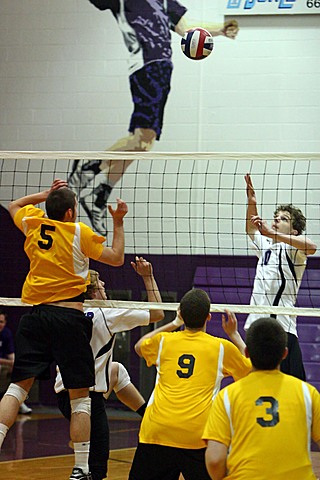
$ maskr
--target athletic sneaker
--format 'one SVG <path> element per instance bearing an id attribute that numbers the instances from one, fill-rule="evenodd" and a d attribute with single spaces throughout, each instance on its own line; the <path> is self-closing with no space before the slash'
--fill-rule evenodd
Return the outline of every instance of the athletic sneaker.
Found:
<path id="1" fill-rule="evenodd" d="M 100 168 L 101 160 L 96 160 L 90 161 L 84 164 L 79 160 L 75 160 L 73 163 L 72 171 L 68 178 L 68 186 L 75 192 L 77 196 L 80 196 L 80 192 L 89 185 L 91 181 L 95 178 L 96 175 L 100 173 Z"/>
<path id="2" fill-rule="evenodd" d="M 107 236 L 107 227 L 106 223 L 107 211 L 107 201 L 112 190 L 112 187 L 105 183 L 101 183 L 97 187 L 93 189 L 92 193 L 80 198 L 80 202 L 82 206 L 86 212 L 91 222 L 94 231 L 98 233 L 103 236 Z"/>
<path id="3" fill-rule="evenodd" d="M 71 475 L 69 479 L 70 480 L 92 480 L 92 476 L 90 472 L 87 474 L 84 473 L 82 469 L 78 467 L 74 467 Z"/>

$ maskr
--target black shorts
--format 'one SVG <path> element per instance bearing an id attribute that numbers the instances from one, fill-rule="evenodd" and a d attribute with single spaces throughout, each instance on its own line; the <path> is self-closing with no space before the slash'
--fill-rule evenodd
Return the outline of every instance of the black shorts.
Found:
<path id="1" fill-rule="evenodd" d="M 15 337 L 15 361 L 11 381 L 16 382 L 30 378 L 50 379 L 50 366 L 54 361 L 59 366 L 65 388 L 70 389 L 86 388 L 95 385 L 94 362 L 90 341 L 92 333 L 92 322 L 79 310 L 48 305 L 34 306 L 31 313 L 22 316 Z"/>
<path id="2" fill-rule="evenodd" d="M 173 68 L 171 61 L 157 61 L 146 65 L 142 68 L 132 74 L 129 78 L 132 98 L 134 105 L 134 109 L 130 123 L 129 130 L 132 134 L 136 128 L 146 128 L 154 130 L 158 141 L 161 134 L 163 122 L 164 109 L 170 89 L 171 76 Z"/>
<path id="3" fill-rule="evenodd" d="M 294 334 L 287 333 L 288 341 L 288 354 L 286 358 L 281 362 L 280 366 L 280 370 L 284 373 L 289 374 L 306 382 L 306 375 L 303 363 L 301 350 L 298 339 Z"/>
<path id="4" fill-rule="evenodd" d="M 199 449 L 185 449 L 158 445 L 139 443 L 135 454 L 129 476 L 129 480 L 178 480 L 181 472 L 186 480 L 211 480 L 205 465 L 205 448 Z"/>

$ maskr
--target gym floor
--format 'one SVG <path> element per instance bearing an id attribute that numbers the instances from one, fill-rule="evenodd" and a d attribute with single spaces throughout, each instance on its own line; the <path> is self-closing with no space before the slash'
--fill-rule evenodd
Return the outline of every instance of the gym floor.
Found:
<path id="1" fill-rule="evenodd" d="M 57 408 L 36 406 L 31 415 L 19 415 L 16 423 L 9 431 L 2 448 L 0 456 L 0 477 L 9 480 L 66 480 L 69 476 L 73 466 L 73 453 L 69 443 L 69 423 L 62 416 Z M 140 422 L 140 417 L 132 412 L 114 409 L 108 410 L 111 450 L 110 454 L 108 479 L 117 480 L 127 480 L 137 441 Z M 315 474 L 320 478 L 320 451 L 313 451 L 312 456 Z"/>

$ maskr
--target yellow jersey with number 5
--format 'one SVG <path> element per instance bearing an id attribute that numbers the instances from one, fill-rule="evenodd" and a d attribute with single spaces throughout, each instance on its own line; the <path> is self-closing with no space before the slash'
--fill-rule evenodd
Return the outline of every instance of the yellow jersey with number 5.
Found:
<path id="1" fill-rule="evenodd" d="M 82 223 L 62 222 L 46 218 L 43 210 L 32 205 L 27 205 L 17 211 L 14 217 L 14 223 L 26 236 L 24 248 L 30 262 L 30 268 L 22 289 L 22 301 L 29 304 L 40 304 L 61 301 L 75 297 L 84 292 L 88 283 L 89 258 L 96 260 L 102 255 L 104 238 L 94 233 L 89 227 Z"/>
<path id="2" fill-rule="evenodd" d="M 245 378 L 221 391 L 214 401 L 203 435 L 203 439 L 216 441 L 225 445 L 230 449 L 227 459 L 228 480 L 315 480 L 310 455 L 310 446 L 311 438 L 318 443 L 320 439 L 320 396 L 318 391 L 312 386 L 292 376 L 284 374 L 278 370 L 269 371 L 254 371 Z"/>

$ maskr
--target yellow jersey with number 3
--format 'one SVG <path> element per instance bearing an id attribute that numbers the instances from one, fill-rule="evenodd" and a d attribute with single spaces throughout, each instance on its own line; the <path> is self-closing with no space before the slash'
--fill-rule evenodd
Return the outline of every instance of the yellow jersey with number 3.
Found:
<path id="1" fill-rule="evenodd" d="M 312 386 L 292 376 L 284 374 L 277 370 L 270 371 L 254 371 L 245 378 L 227 387 L 219 393 L 214 402 L 203 435 L 203 439 L 217 441 L 229 447 L 229 453 L 227 459 L 228 480 L 315 480 L 310 457 L 310 444 L 311 438 L 315 441 L 320 441 L 320 396 L 318 391 Z"/>
<path id="2" fill-rule="evenodd" d="M 89 227 L 82 223 L 64 222 L 47 219 L 43 210 L 32 205 L 27 205 L 17 211 L 14 217 L 14 223 L 26 236 L 24 248 L 30 262 L 30 269 L 23 286 L 22 293 L 22 301 L 31 304 L 37 304 L 55 302 L 75 297 L 84 292 L 88 283 L 89 258 L 96 260 L 102 255 L 104 238 L 94 233 Z"/>
<path id="3" fill-rule="evenodd" d="M 241 354 L 237 348 L 228 340 L 212 336 L 202 331 L 194 332 L 187 330 L 176 332 L 163 332 L 143 341 L 141 345 L 141 352 L 146 361 L 148 366 L 156 365 L 157 373 L 156 385 L 148 403 L 142 422 L 139 437 L 140 443 L 148 443 L 181 448 L 195 449 L 204 448 L 205 444 L 201 437 L 211 406 L 212 400 L 219 390 L 223 377 L 231 376 L 236 380 L 248 374 L 251 369 L 251 362 Z"/>

